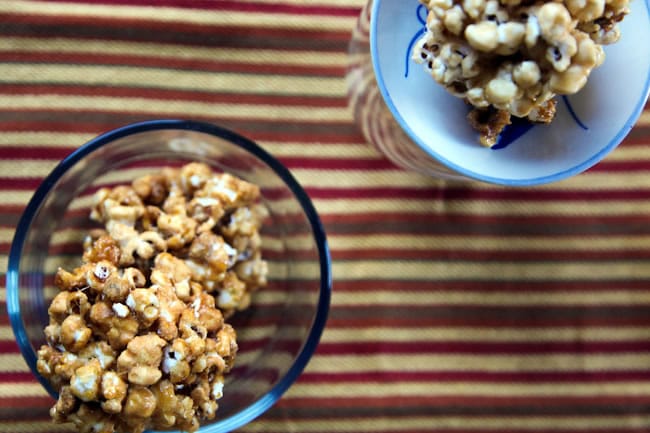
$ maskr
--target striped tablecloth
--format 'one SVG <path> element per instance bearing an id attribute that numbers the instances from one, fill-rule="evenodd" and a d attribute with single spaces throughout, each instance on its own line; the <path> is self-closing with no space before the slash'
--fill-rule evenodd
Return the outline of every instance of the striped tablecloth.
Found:
<path id="1" fill-rule="evenodd" d="M 330 316 L 320 347 L 301 378 L 270 411 L 241 430 L 251 432 L 455 432 L 648 432 L 650 423 L 650 105 L 624 143 L 593 170 L 567 181 L 542 187 L 520 189 L 436 180 L 398 169 L 365 143 L 352 121 L 346 98 L 346 52 L 351 29 L 365 0 L 106 0 L 30 1 L 1 0 L 0 5 L 0 236 L 1 302 L 5 300 L 4 273 L 15 225 L 33 190 L 58 161 L 88 139 L 117 126 L 152 118 L 188 118 L 218 123 L 254 139 L 285 163 L 310 194 L 325 224 L 332 250 L 335 283 Z M 18 352 L 3 305 L 0 327 L 0 433 L 73 431 L 50 425 L 47 412 L 52 402 L 33 378 Z"/>

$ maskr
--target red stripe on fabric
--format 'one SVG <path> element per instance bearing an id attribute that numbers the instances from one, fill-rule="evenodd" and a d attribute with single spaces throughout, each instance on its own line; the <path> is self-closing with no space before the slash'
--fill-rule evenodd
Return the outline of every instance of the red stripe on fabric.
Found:
<path id="1" fill-rule="evenodd" d="M 482 428 L 478 427 L 463 427 L 462 420 L 468 416 L 473 416 L 455 412 L 454 417 L 457 421 L 459 425 L 452 427 L 443 427 L 435 426 L 423 428 L 410 428 L 406 427 L 388 428 L 388 429 L 381 427 L 381 433 L 496 433 L 584 433 L 584 429 L 548 427 L 531 429 L 530 427 L 514 428 L 500 428 L 497 430 L 491 427 Z M 622 421 L 621 427 L 615 428 L 600 427 L 596 430 L 589 431 L 591 433 L 647 433 L 647 431 L 639 428 L 637 421 Z M 318 430 L 310 428 L 309 433 L 330 433 L 333 431 L 327 421 L 332 420 L 337 420 L 335 414 L 318 419 L 322 424 L 322 429 Z M 262 431 L 265 433 L 287 433 L 286 426 L 280 429 L 266 428 L 251 431 Z M 630 410 L 625 410 L 624 413 L 632 419 L 634 419 L 644 416 L 640 411 Z M 293 426 L 292 420 L 300 421 L 300 418 L 296 416 L 287 421 L 279 424 L 285 425 L 289 424 Z M 340 433 L 356 433 L 356 430 L 334 430 Z M 552 416 L 548 416 L 548 425 L 553 425 Z M 308 422 L 313 422 L 313 417 L 303 418 Z M 401 401 L 401 397 L 392 399 L 395 406 L 397 400 Z M 362 414 L 358 416 L 362 418 L 367 418 L 367 415 Z M 264 415 L 259 423 L 263 425 Z M 404 419 L 408 419 L 408 415 L 403 415 Z M 432 425 L 436 422 L 432 420 Z"/>
<path id="2" fill-rule="evenodd" d="M 30 372 L 0 372 L 0 382 L 26 382 L 33 381 L 35 384 L 37 381 L 33 374 Z M 2 353 L 6 353 L 4 350 Z"/>
<path id="3" fill-rule="evenodd" d="M 336 107 L 341 108 L 347 107 L 346 99 L 323 96 L 302 96 L 274 94 L 265 94 L 217 93 L 208 91 L 137 87 L 103 86 L 87 85 L 79 86 L 48 84 L 4 84 L 0 89 L 0 94 L 19 95 L 31 94 L 38 95 L 98 96 L 143 98 L 159 100 L 177 100 L 216 103 L 231 103 L 261 105 L 298 106 L 326 108 Z"/>
<path id="4" fill-rule="evenodd" d="M 407 327 L 476 327 L 480 328 L 491 327 L 500 329 L 504 328 L 508 329 L 514 326 L 528 328 L 547 329 L 557 327 L 590 327 L 637 326 L 648 327 L 648 318 L 640 317 L 623 317 L 614 314 L 603 318 L 584 317 L 578 316 L 566 317 L 560 317 L 542 320 L 535 318 L 518 317 L 514 318 L 476 318 L 463 315 L 456 317 L 442 317 L 444 318 L 422 316 L 418 317 L 383 317 L 379 315 L 359 317 L 348 317 L 338 318 L 335 313 L 338 308 L 332 310 L 328 322 L 328 326 L 365 328 L 382 326 Z M 251 327 L 276 325 L 281 318 L 274 314 L 263 317 L 251 317 L 246 325 Z M 8 315 L 0 315 L 0 325 L 9 325 Z"/>
<path id="5" fill-rule="evenodd" d="M 124 125 L 120 123 L 107 119 L 103 122 L 96 122 L 92 123 L 44 121 L 32 121 L 28 120 L 0 122 L 0 131 L 25 132 L 59 132 L 82 133 L 90 133 L 98 135 Z"/>
<path id="6" fill-rule="evenodd" d="M 639 127 L 635 127 L 629 134 L 626 138 L 624 142 L 625 143 L 630 146 L 647 146 L 649 141 L 647 136 L 650 136 L 650 128 Z M 592 167 L 588 171 L 593 169 L 596 167 Z"/>
<path id="7" fill-rule="evenodd" d="M 455 417 L 458 422 L 459 426 L 451 427 L 442 427 L 434 426 L 430 428 L 409 428 L 399 427 L 392 429 L 381 428 L 381 433 L 494 433 L 498 431 L 498 433 L 583 433 L 585 430 L 581 428 L 579 429 L 570 428 L 566 429 L 553 427 L 547 428 L 536 428 L 533 430 L 527 427 L 521 428 L 496 429 L 489 427 L 481 429 L 476 427 L 464 428 L 461 420 L 468 415 L 462 414 L 454 414 Z M 647 433 L 647 430 L 640 430 L 636 421 L 634 422 L 628 422 L 628 426 L 623 425 L 618 428 L 599 428 L 589 433 Z M 337 418 L 331 414 L 330 416 L 319 419 L 324 427 L 321 431 L 310 428 L 310 433 L 332 433 L 331 428 L 327 421 Z M 276 431 L 272 428 L 266 428 L 258 430 L 267 433 L 287 433 L 287 428 L 282 428 Z M 637 411 L 631 410 L 624 412 L 628 415 L 635 418 L 643 416 Z M 339 433 L 356 433 L 356 430 L 335 430 Z M 552 425 L 552 417 L 549 417 L 548 424 Z M 291 420 L 299 420 L 299 417 L 292 417 Z M 306 419 L 308 422 L 314 420 L 310 417 Z M 363 418 L 368 418 L 364 415 L 359 416 Z M 397 399 L 393 398 L 393 405 Z M 263 421 L 260 421 L 260 425 L 263 425 Z M 287 421 L 284 425 L 292 422 Z M 264 416 L 259 419 L 263 420 Z"/>
<path id="8" fill-rule="evenodd" d="M 8 325 L 10 324 L 9 320 L 9 316 L 5 314 L 4 315 L 4 311 L 3 314 L 0 314 L 0 325 Z M 19 351 L 16 345 L 15 351 L 12 353 L 16 353 Z"/>
<path id="9" fill-rule="evenodd" d="M 559 293 L 609 292 L 613 291 L 626 292 L 648 291 L 648 282 L 644 279 L 633 279 L 624 281 L 614 280 L 607 281 L 600 280 L 536 281 L 528 280 L 523 282 L 519 281 L 470 281 L 416 280 L 396 279 L 388 280 L 372 279 L 358 280 L 354 279 L 350 280 L 341 278 L 334 281 L 335 292 L 352 292 L 356 293 L 373 292 L 380 290 L 398 293 L 403 292 L 417 293 L 438 292 L 451 292 L 455 293 L 464 292 L 480 292 L 488 294 L 493 292 L 520 294 L 525 286 L 526 291 L 540 293 Z M 53 280 L 51 275 L 46 275 L 46 284 L 53 285 Z M 275 290 L 273 280 L 265 290 Z M 74 253 L 82 251 L 79 244 Z M 277 290 L 284 291 L 284 287 L 280 286 Z M 0 275 L 0 284 L 4 283 Z"/>
<path id="10" fill-rule="evenodd" d="M 277 325 L 278 322 L 282 320 L 283 317 L 280 316 L 280 313 L 277 314 L 279 315 L 273 314 L 263 317 L 253 317 L 247 320 L 246 324 L 251 327 L 260 326 Z M 0 325 L 10 325 L 9 316 L 5 314 L 0 314 Z M 19 350 L 16 345 L 15 350 L 9 353 L 19 353 Z"/>
<path id="11" fill-rule="evenodd" d="M 41 397 L 0 397 L 0 408 L 13 408 L 20 409 L 28 407 L 40 408 L 43 407 L 49 407 L 55 402 L 54 399 L 48 396 Z M 6 422 L 10 420 L 0 420 L 0 425 Z"/>
<path id="12" fill-rule="evenodd" d="M 15 352 L 19 350 L 17 343 L 13 340 L 0 340 L 0 353 L 6 353 Z"/>
<path id="13" fill-rule="evenodd" d="M 22 211 L 23 211 L 24 207 L 23 205 L 12 205 L 4 204 L 0 203 L 0 213 L 21 215 Z"/>
<path id="14" fill-rule="evenodd" d="M 529 250 L 497 251 L 481 251 L 467 250 L 461 247 L 453 249 L 431 249 L 427 250 L 397 249 L 354 249 L 338 250 L 330 247 L 330 252 L 334 260 L 415 260 L 446 260 L 452 257 L 457 260 L 474 261 L 505 261 L 515 263 L 549 261 L 555 262 L 577 260 L 585 261 L 636 260 L 650 260 L 650 250 L 628 249 L 618 249 L 610 251 L 581 251 L 569 250 L 537 251 L 533 249 Z M 62 243 L 50 247 L 49 254 L 70 254 L 79 250 L 79 245 L 72 243 Z M 270 250 L 262 252 L 267 259 L 281 259 L 285 258 L 285 253 Z M 8 252 L 10 243 L 0 243 L 0 253 Z"/>
<path id="15" fill-rule="evenodd" d="M 553 262 L 562 262 L 579 260 L 585 261 L 637 260 L 650 260 L 650 248 L 643 250 L 637 248 L 623 249 L 619 248 L 605 251 L 589 250 L 580 251 L 567 249 L 559 249 L 547 251 L 531 249 L 527 250 L 506 250 L 502 251 L 488 250 L 473 250 L 460 247 L 445 249 L 398 249 L 394 248 L 378 249 L 350 249 L 342 250 L 330 249 L 333 260 L 443 260 L 452 258 L 457 260 L 478 261 L 504 261 L 517 263 L 546 261 Z M 531 240 L 531 247 L 535 241 Z"/>
<path id="16" fill-rule="evenodd" d="M 474 318 L 465 316 L 456 318 L 452 317 L 445 318 L 429 317 L 412 318 L 408 317 L 397 318 L 380 316 L 357 318 L 338 318 L 331 314 L 328 320 L 328 326 L 369 328 L 381 326 L 404 327 L 445 327 L 510 328 L 514 326 L 520 327 L 546 329 L 556 327 L 582 327 L 648 326 L 648 319 L 635 317 L 631 318 L 610 316 L 606 318 L 585 318 L 576 316 L 572 318 L 555 318 L 551 321 L 547 320 L 541 321 L 534 318 L 519 318 L 515 320 Z M 259 324 L 273 324 L 273 320 L 261 320 Z"/>
<path id="17" fill-rule="evenodd" d="M 413 372 L 394 370 L 387 370 L 364 372 L 322 373 L 306 372 L 301 375 L 300 382 L 307 384 L 314 384 L 382 382 L 390 383 L 401 382 L 420 382 L 424 381 L 437 382 L 452 382 L 469 381 L 479 383 L 565 383 L 570 382 L 574 383 L 625 382 L 637 382 L 641 385 L 650 381 L 650 371 L 646 370 L 616 371 L 596 371 L 592 372 L 580 371 L 567 371 L 557 372 L 549 371 L 517 372 L 463 371 L 435 371 L 435 365 L 431 371 L 421 371 Z"/>
<path id="18" fill-rule="evenodd" d="M 196 35 L 204 35 L 214 37 L 220 35 L 229 37 L 250 39 L 252 27 L 248 26 L 220 24 L 196 24 L 184 21 L 158 21 L 134 19 L 93 17 L 91 25 L 93 29 L 104 30 L 111 28 L 122 29 L 131 29 L 128 33 L 117 32 L 111 36 L 111 40 L 161 42 L 161 36 L 160 32 Z M 273 39 L 301 40 L 305 42 L 300 50 L 308 49 L 340 52 L 339 43 L 346 44 L 350 39 L 350 31 L 336 31 L 332 30 L 324 31 L 318 28 L 310 29 L 291 27 L 270 27 L 256 26 L 253 31 L 257 41 L 269 42 Z M 87 16 L 79 15 L 59 15 L 55 16 L 12 13 L 0 13 L 0 21 L 33 26 L 43 26 L 54 23 L 58 26 L 53 29 L 39 28 L 34 31 L 40 38 L 60 36 L 62 26 L 74 26 L 89 27 L 89 20 Z M 100 33 L 92 34 L 86 34 L 79 32 L 74 37 L 86 39 L 97 39 L 104 40 Z M 14 28 L 5 26 L 1 31 L 4 36 L 14 35 Z M 208 46 L 204 44 L 177 41 L 175 37 L 177 45 L 195 45 Z M 322 46 L 323 42 L 337 42 L 336 46 L 327 49 Z M 277 49 L 292 51 L 292 48 L 277 44 Z M 313 47 L 309 45 L 309 40 L 317 42 L 321 45 Z M 145 31 L 150 33 L 145 36 Z"/>
<path id="19" fill-rule="evenodd" d="M 594 190 L 576 189 L 566 190 L 546 189 L 542 190 L 536 189 L 525 190 L 519 189 L 488 188 L 474 189 L 462 186 L 457 187 L 444 185 L 425 188 L 393 187 L 340 188 L 328 188 L 310 187 L 308 191 L 310 196 L 323 199 L 336 198 L 352 199 L 357 198 L 385 198 L 418 199 L 463 200 L 496 200 L 505 202 L 514 200 L 534 202 L 579 201 L 583 202 L 603 200 L 614 200 L 645 201 L 650 199 L 650 189 L 602 189 Z M 358 165 L 374 169 L 373 161 L 365 159 L 345 158 L 346 163 L 343 167 L 354 167 Z M 341 159 L 314 158 L 325 169 L 330 167 L 337 168 L 341 166 Z M 298 166 L 311 166 L 309 159 L 284 157 L 283 160 Z M 376 160 L 375 164 L 380 164 L 380 168 L 390 168 L 388 160 Z M 650 170 L 650 160 L 647 164 Z"/>
<path id="20" fill-rule="evenodd" d="M 568 342 L 483 342 L 431 341 L 417 340 L 417 331 L 413 336 L 413 341 L 408 342 L 392 341 L 336 343 L 332 342 L 321 342 L 318 349 L 319 356 L 332 356 L 348 354 L 464 354 L 486 355 L 491 354 L 515 354 L 522 355 L 567 353 L 586 354 L 603 353 L 607 354 L 626 353 L 644 353 L 650 351 L 650 341 L 645 340 L 633 341 L 583 341 L 579 340 Z"/>
<path id="21" fill-rule="evenodd" d="M 634 225 L 648 226 L 648 215 L 644 213 L 621 215 L 533 215 L 507 215 L 469 214 L 446 208 L 444 212 L 435 211 L 412 213 L 406 212 L 398 213 L 393 211 L 383 212 L 372 212 L 348 214 L 341 214 L 334 212 L 323 213 L 320 219 L 326 224 L 361 224 L 376 223 L 379 217 L 384 223 L 425 223 L 434 227 L 439 224 L 447 224 L 451 221 L 460 227 L 467 224 L 471 225 L 496 226 L 501 233 L 504 227 L 522 225 L 562 226 L 575 235 L 582 233 L 581 229 L 588 225 L 607 226 L 617 226 L 628 227 Z"/>
<path id="22" fill-rule="evenodd" d="M 624 161 L 604 160 L 590 169 L 590 172 L 601 172 L 624 173 L 638 171 L 650 171 L 650 160 Z"/>
<path id="23" fill-rule="evenodd" d="M 380 159 L 363 159 L 323 158 L 281 157 L 282 162 L 287 166 L 299 168 L 331 170 L 386 169 L 392 167 L 388 161 Z M 10 146 L 5 147 L 0 147 L 0 158 L 7 159 L 61 159 L 71 153 L 72 149 L 68 148 L 39 148 L 37 158 L 33 158 L 35 152 L 33 148 Z M 350 190 L 332 190 L 323 196 L 309 189 L 308 192 L 311 197 L 316 198 L 337 198 L 347 195 L 343 193 Z M 377 190 L 369 189 L 359 190 L 360 194 L 357 198 L 373 198 L 390 197 L 393 195 L 378 195 Z M 28 184 L 20 184 L 19 187 L 27 188 Z M 335 192 L 340 192 L 342 196 L 337 196 Z"/>
<path id="24" fill-rule="evenodd" d="M 309 187 L 305 189 L 312 199 L 384 199 L 388 198 L 434 200 L 496 200 L 505 202 L 514 200 L 519 201 L 537 202 L 618 200 L 637 201 L 645 201 L 650 199 L 650 189 L 614 190 L 601 189 L 596 191 L 588 190 L 516 190 L 488 189 L 474 190 L 462 187 L 458 188 L 439 189 L 438 187 L 424 188 L 415 188 L 373 187 L 355 188 L 329 188 Z M 291 167 L 298 168 L 333 170 L 378 170 L 392 168 L 391 163 L 383 159 L 352 158 L 300 157 L 283 157 L 282 162 Z M 13 159 L 56 160 L 63 159 L 73 151 L 73 147 L 39 147 L 36 153 L 34 148 L 22 146 L 2 146 L 0 150 L 0 159 Z M 38 187 L 38 178 L 24 178 L 0 177 L 0 182 L 5 188 L 30 189 Z M 485 217 L 467 217 L 472 220 Z M 500 219 L 495 221 L 500 225 L 504 221 Z M 75 147 L 84 143 L 72 143 Z M 403 213 L 401 217 L 409 217 Z M 608 236 L 604 233 L 598 236 Z"/>
<path id="25" fill-rule="evenodd" d="M 650 132 L 650 128 L 640 125 L 636 125 L 630 132 L 630 134 L 640 131 L 641 133 L 635 135 L 644 136 L 645 140 L 641 141 L 630 140 L 628 135 L 621 143 L 618 147 L 619 148 L 623 147 L 628 148 L 632 148 L 645 147 L 648 143 L 647 138 L 650 134 L 642 132 L 645 131 Z"/>
<path id="26" fill-rule="evenodd" d="M 53 164 L 69 155 L 75 149 L 59 147 L 39 147 L 37 150 L 31 147 L 19 146 L 2 146 L 0 149 L 0 159 L 6 160 L 15 159 L 44 160 L 53 160 Z M 30 190 L 36 188 L 40 183 L 40 178 L 24 178 L 0 177 L 0 183 L 3 189 L 19 189 Z"/>
<path id="27" fill-rule="evenodd" d="M 424 406 L 432 408 L 454 406 L 486 408 L 533 406 L 558 407 L 565 406 L 599 406 L 614 405 L 619 406 L 646 405 L 650 404 L 650 395 L 607 395 L 567 397 L 559 395 L 531 397 L 527 396 L 510 397 L 473 395 L 467 396 L 460 395 L 456 396 L 437 395 L 399 396 L 399 401 L 393 396 L 388 397 L 380 396 L 362 396 L 348 397 L 341 395 L 334 398 L 328 397 L 292 397 L 290 392 L 277 403 L 279 407 L 290 407 L 301 408 L 324 407 L 328 408 L 345 407 L 355 408 L 368 407 L 395 407 L 397 400 L 400 405 L 418 407 Z M 302 380 L 302 376 L 298 381 Z"/>
<path id="28" fill-rule="evenodd" d="M 0 122 L 0 131 L 27 132 L 68 132 L 85 133 L 98 135 L 123 126 L 124 122 L 114 121 L 108 115 L 103 121 L 85 122 L 81 123 L 77 122 L 35 121 L 24 120 L 16 121 Z M 308 143 L 320 141 L 334 144 L 359 143 L 360 139 L 357 133 L 326 133 L 315 135 L 309 132 L 309 128 L 299 128 L 278 132 L 267 132 L 261 131 L 254 125 L 254 126 L 237 128 L 237 132 L 255 141 L 283 141 L 287 142 L 302 141 Z M 160 115 L 154 117 L 143 115 L 136 118 L 142 121 L 159 119 Z M 211 123 L 220 124 L 224 123 L 209 119 Z M 70 113 L 72 119 L 75 113 Z"/>
<path id="29" fill-rule="evenodd" d="M 347 280 L 342 278 L 335 280 L 336 292 L 365 292 L 377 290 L 415 292 L 462 292 L 466 291 L 470 292 L 481 291 L 486 293 L 499 292 L 506 293 L 511 292 L 520 294 L 524 283 L 527 291 L 555 293 L 559 292 L 574 293 L 588 292 L 635 291 L 648 291 L 648 283 L 647 279 L 611 280 L 579 280 L 553 281 L 549 276 L 549 280 L 528 280 L 523 283 L 520 281 L 477 281 L 413 280 L 403 279 L 383 280 L 374 278 Z"/>
<path id="30" fill-rule="evenodd" d="M 586 292 L 635 292 L 648 290 L 648 283 L 646 279 L 614 280 L 575 280 L 559 281 L 545 280 L 535 281 L 531 280 L 521 281 L 459 281 L 391 279 L 384 280 L 370 278 L 361 280 L 340 278 L 335 280 L 334 284 L 336 292 L 352 292 L 356 293 L 373 292 L 379 290 L 399 293 L 400 292 L 420 293 L 435 292 L 450 292 L 457 293 L 461 292 L 504 293 L 520 294 L 525 286 L 527 292 L 546 293 L 573 293 L 578 294 Z M 46 276 L 46 284 L 54 284 L 50 276 Z M 264 290 L 274 290 L 273 281 L 270 286 Z M 0 274 L 0 284 L 4 284 L 3 278 Z M 76 252 L 81 251 L 81 246 L 77 246 Z M 280 286 L 279 290 L 284 292 L 284 288 Z"/>
<path id="31" fill-rule="evenodd" d="M 306 3 L 302 4 L 290 4 L 279 1 L 271 4 L 267 3 L 246 2 L 215 0 L 155 0 L 156 7 L 168 7 L 192 9 L 249 12 L 262 12 L 268 14 L 318 15 L 350 17 L 351 16 L 355 17 L 359 15 L 360 11 L 360 7 L 350 6 L 336 6 L 314 5 Z M 65 0 L 69 3 L 89 4 L 143 6 L 151 6 L 151 0 Z M 56 3 L 59 0 L 44 0 Z"/>
<path id="32" fill-rule="evenodd" d="M 253 66 L 249 63 L 228 62 L 217 60 L 212 60 L 159 57 L 147 56 L 138 56 L 103 54 L 55 52 L 44 53 L 40 52 L 26 52 L 12 51 L 10 52 L 0 52 L 0 62 L 41 63 L 41 62 L 83 65 L 106 65 L 110 66 L 117 65 L 121 66 L 166 69 L 193 70 L 205 72 L 217 72 L 247 74 L 268 74 L 324 77 L 342 77 L 345 73 L 345 67 L 335 66 L 285 65 L 273 63 L 258 63 Z"/>

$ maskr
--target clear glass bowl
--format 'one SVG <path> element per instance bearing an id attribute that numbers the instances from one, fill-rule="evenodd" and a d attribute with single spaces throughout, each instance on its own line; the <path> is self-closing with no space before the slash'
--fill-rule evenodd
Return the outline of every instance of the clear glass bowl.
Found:
<path id="1" fill-rule="evenodd" d="M 269 219 L 262 228 L 263 255 L 269 263 L 269 286 L 255 293 L 251 307 L 230 319 L 238 334 L 239 351 L 235 369 L 228 375 L 216 420 L 202 425 L 201 433 L 213 433 L 231 431 L 249 422 L 272 406 L 297 378 L 313 354 L 325 325 L 331 295 L 331 263 L 325 234 L 316 211 L 306 193 L 283 165 L 250 140 L 214 125 L 178 120 L 155 120 L 131 125 L 106 133 L 85 144 L 61 162 L 38 188 L 19 222 L 11 248 L 7 276 L 7 308 L 14 333 L 23 356 L 33 373 L 54 398 L 58 396 L 36 369 L 36 351 L 45 342 L 43 329 L 49 322 L 47 308 L 57 289 L 53 287 L 53 276 L 59 266 L 70 269 L 80 264 L 83 236 L 94 226 L 88 217 L 92 194 L 100 187 L 126 183 L 141 175 L 166 166 L 178 166 L 191 161 L 203 161 L 218 171 L 228 172 L 260 186 L 263 202 L 269 212 Z"/>

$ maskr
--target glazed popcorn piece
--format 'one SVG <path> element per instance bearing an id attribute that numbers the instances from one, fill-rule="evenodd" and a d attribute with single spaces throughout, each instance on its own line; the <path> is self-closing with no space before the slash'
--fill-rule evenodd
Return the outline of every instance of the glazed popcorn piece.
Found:
<path id="1" fill-rule="evenodd" d="M 550 123 L 555 115 L 554 96 L 574 94 L 584 87 L 592 70 L 603 63 L 605 56 L 602 45 L 616 42 L 620 36 L 618 24 L 629 11 L 628 0 L 569 0 L 565 1 L 519 0 L 420 0 L 429 9 L 425 34 L 418 40 L 413 50 L 413 60 L 425 66 L 435 80 L 455 96 L 463 99 L 474 108 L 470 116 L 470 124 L 479 131 L 481 144 L 488 146 L 494 145 L 500 131 L 509 123 L 511 115 L 542 123 Z"/>
<path id="2" fill-rule="evenodd" d="M 197 430 L 201 421 L 216 418 L 225 378 L 233 367 L 238 349 L 235 330 L 225 322 L 226 318 L 250 305 L 251 293 L 266 284 L 267 264 L 261 257 L 260 227 L 267 214 L 258 203 L 259 188 L 230 175 L 215 174 L 205 164 L 193 163 L 178 169 L 165 169 L 160 174 L 145 176 L 134 181 L 132 185 L 98 190 L 90 218 L 104 225 L 104 229 L 91 232 L 85 240 L 81 265 L 71 271 L 59 269 L 54 279 L 59 291 L 48 308 L 50 322 L 44 331 L 47 343 L 38 350 L 37 369 L 59 393 L 59 399 L 49 412 L 55 422 L 72 422 L 80 432 L 137 433 L 150 429 Z"/>

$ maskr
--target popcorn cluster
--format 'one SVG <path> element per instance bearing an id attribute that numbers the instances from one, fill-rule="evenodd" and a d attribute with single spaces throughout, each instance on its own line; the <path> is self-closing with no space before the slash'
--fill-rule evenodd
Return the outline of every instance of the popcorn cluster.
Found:
<path id="1" fill-rule="evenodd" d="M 131 185 L 98 190 L 91 217 L 105 226 L 86 239 L 81 266 L 70 272 L 59 268 L 54 282 L 60 290 L 49 305 L 50 324 L 44 329 L 47 342 L 38 352 L 37 369 L 59 393 L 59 399 L 50 412 L 55 422 L 73 422 L 81 433 L 138 433 L 148 429 L 178 429 L 191 432 L 198 429 L 200 420 L 215 418 L 225 376 L 232 368 L 238 348 L 235 330 L 223 319 L 249 306 L 252 292 L 266 284 L 267 264 L 261 257 L 259 229 L 266 214 L 263 207 L 258 204 L 259 188 L 228 174 L 215 174 L 205 164 L 191 163 L 179 169 L 165 169 L 161 173 L 137 179 Z"/>
<path id="2" fill-rule="evenodd" d="M 498 119 L 499 127 L 484 128 L 481 134 L 481 143 L 487 146 L 494 145 L 500 131 L 509 121 L 510 115 L 529 119 L 534 122 L 550 123 L 555 113 L 554 96 L 574 94 L 584 87 L 592 70 L 603 63 L 605 56 L 602 45 L 617 42 L 620 36 L 619 22 L 629 13 L 628 0 L 567 0 L 563 1 L 521 0 L 420 0 L 428 9 L 426 32 L 417 42 L 413 51 L 413 59 L 426 67 L 436 81 L 444 86 L 452 94 L 463 99 L 478 110 L 504 112 L 507 116 L 490 114 L 486 115 L 472 114 L 471 123 L 480 130 L 482 122 Z"/>

